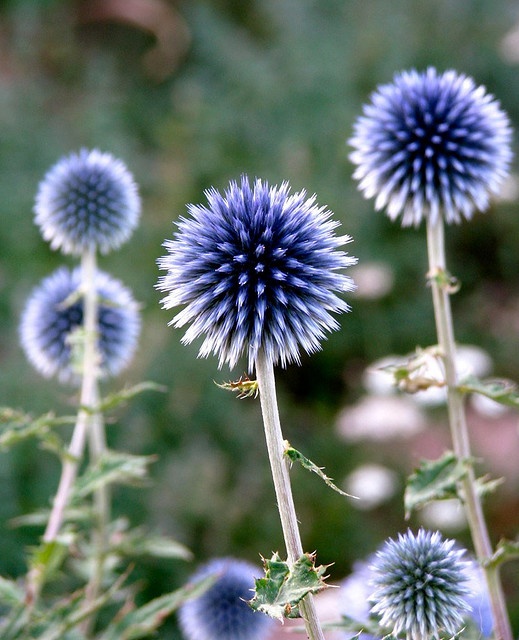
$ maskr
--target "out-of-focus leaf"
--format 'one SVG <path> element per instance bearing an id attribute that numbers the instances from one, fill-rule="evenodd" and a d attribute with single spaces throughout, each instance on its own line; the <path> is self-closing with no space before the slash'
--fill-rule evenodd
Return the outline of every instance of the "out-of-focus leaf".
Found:
<path id="1" fill-rule="evenodd" d="M 89 467 L 82 476 L 77 479 L 73 493 L 75 499 L 82 498 L 92 493 L 102 487 L 114 483 L 130 485 L 142 485 L 147 478 L 148 466 L 156 460 L 156 456 L 137 456 L 125 453 L 111 451 L 107 451 L 102 456 L 98 462 L 94 465 Z"/>
<path id="2" fill-rule="evenodd" d="M 419 466 L 408 479 L 404 495 L 404 502 L 406 517 L 410 516 L 411 512 L 434 500 L 458 497 L 457 483 L 465 474 L 467 470 L 466 464 L 460 461 L 453 452 L 448 451 L 435 461 L 422 460 Z"/>
<path id="3" fill-rule="evenodd" d="M 199 596 L 207 590 L 215 581 L 215 576 L 210 576 L 203 580 L 188 584 L 182 588 L 153 600 L 142 606 L 128 612 L 120 613 L 98 638 L 98 640 L 135 640 L 146 637 L 151 634 L 163 623 L 166 618 L 188 600 Z"/>
<path id="4" fill-rule="evenodd" d="M 299 617 L 299 604 L 306 595 L 318 592 L 329 586 L 324 582 L 326 577 L 324 573 L 328 567 L 323 565 L 315 567 L 315 554 L 304 554 L 291 566 L 286 562 L 282 561 L 276 552 L 269 561 L 264 559 L 265 577 L 255 580 L 255 596 L 249 603 L 253 610 L 260 611 L 274 618 L 278 619 Z"/>
<path id="5" fill-rule="evenodd" d="M 285 441 L 284 445 L 285 445 L 284 455 L 288 457 L 291 462 L 298 462 L 306 469 L 316 474 L 331 488 L 338 493 L 346 497 L 356 498 L 345 492 L 335 485 L 331 478 L 328 477 L 324 472 L 322 467 L 319 467 L 301 453 L 292 447 L 288 441 Z"/>
<path id="6" fill-rule="evenodd" d="M 112 547 L 112 551 L 119 554 L 132 557 L 144 555 L 163 558 L 188 560 L 192 559 L 192 553 L 188 548 L 172 538 L 166 536 L 154 535 L 149 534 L 144 530 L 139 528 L 125 532 L 121 532 L 113 537 L 118 541 Z"/>
<path id="7" fill-rule="evenodd" d="M 97 411 L 104 412 L 111 410 L 132 399 L 139 394 L 148 391 L 154 391 L 163 393 L 167 391 L 166 387 L 150 381 L 145 381 L 140 383 L 113 393 L 108 395 L 101 399 L 99 406 L 97 407 Z"/>
<path id="8" fill-rule="evenodd" d="M 432 501 L 437 500 L 457 498 L 463 501 L 463 491 L 459 484 L 473 462 L 472 460 L 460 460 L 452 451 L 447 451 L 439 459 L 431 461 L 427 460 L 422 460 L 419 466 L 408 479 L 404 495 L 404 504 L 407 519 L 413 511 L 420 508 Z M 502 479 L 489 479 L 485 476 L 476 479 L 476 491 L 481 497 L 491 493 L 502 483 Z"/>
<path id="9" fill-rule="evenodd" d="M 519 540 L 512 541 L 508 540 L 501 540 L 498 544 L 494 553 L 490 560 L 491 564 L 498 566 L 510 560 L 517 560 L 519 557 Z"/>
<path id="10" fill-rule="evenodd" d="M 64 447 L 60 438 L 52 430 L 56 427 L 74 424 L 76 419 L 74 416 L 69 416 L 57 417 L 52 413 L 47 413 L 35 418 L 29 414 L 7 407 L 2 407 L 0 410 L 0 448 L 5 450 L 25 440 L 32 438 L 37 438 L 42 442 L 43 446 L 62 455 L 64 451 Z"/>
<path id="11" fill-rule="evenodd" d="M 75 538 L 71 532 L 63 532 L 55 540 L 48 542 L 44 542 L 37 547 L 33 548 L 30 555 L 29 564 L 30 569 L 33 574 L 38 576 L 38 581 L 42 584 L 46 582 L 54 576 L 61 566 L 66 557 Z"/>
<path id="12" fill-rule="evenodd" d="M 496 402 L 510 407 L 519 408 L 519 389 L 513 381 L 502 379 L 490 379 L 481 381 L 475 377 L 471 376 L 462 381 L 458 388 L 462 393 L 477 393 L 495 401 Z"/>
<path id="13" fill-rule="evenodd" d="M 16 582 L 0 576 L 0 602 L 11 607 L 19 605 L 24 601 L 25 596 L 24 592 Z"/>

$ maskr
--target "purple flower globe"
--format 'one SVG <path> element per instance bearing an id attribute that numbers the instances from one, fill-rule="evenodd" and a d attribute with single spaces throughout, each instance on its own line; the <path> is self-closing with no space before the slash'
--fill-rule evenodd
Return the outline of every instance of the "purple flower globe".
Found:
<path id="1" fill-rule="evenodd" d="M 30 295 L 22 314 L 20 326 L 21 344 L 30 363 L 45 377 L 56 376 L 62 382 L 78 383 L 79 377 L 74 367 L 71 340 L 74 333 L 83 326 L 83 303 L 80 293 L 81 267 L 71 271 L 65 267 L 60 267 L 37 286 Z M 113 376 L 119 373 L 131 359 L 135 350 L 140 329 L 140 319 L 138 307 L 129 290 L 119 281 L 98 270 L 95 283 L 99 302 L 98 311 L 98 344 L 100 374 L 104 376 Z"/>
<path id="2" fill-rule="evenodd" d="M 134 179 L 122 161 L 109 154 L 94 150 L 83 149 L 59 160 L 48 172 L 40 184 L 35 203 L 35 220 L 45 240 L 49 241 L 52 249 L 59 249 L 66 254 L 80 255 L 86 250 L 98 249 L 102 254 L 119 247 L 130 237 L 139 220 L 140 212 L 140 200 Z"/>
<path id="3" fill-rule="evenodd" d="M 508 173 L 512 155 L 510 146 L 512 134 L 509 119 L 496 100 L 481 86 L 477 86 L 471 78 L 451 70 L 441 73 L 430 67 L 423 74 L 413 70 L 397 74 L 392 83 L 379 86 L 354 126 L 354 134 L 348 143 L 355 149 L 349 157 L 356 166 L 354 177 L 359 183 L 359 188 L 367 198 L 375 197 L 375 209 L 385 209 L 392 221 L 400 217 L 403 226 L 418 225 L 427 217 L 433 223 L 441 215 L 447 223 L 459 223 L 463 218 L 470 219 L 476 210 L 483 211 L 488 208 L 491 196 L 497 194 Z"/>
<path id="4" fill-rule="evenodd" d="M 247 562 L 230 558 L 218 558 L 209 562 L 198 570 L 192 578 L 193 583 L 214 574 L 215 578 L 214 584 L 200 596 L 183 604 L 179 611 L 179 623 L 185 640 L 262 640 L 268 637 L 274 623 L 267 615 L 253 610 L 247 603 L 252 597 L 258 569 Z"/>
<path id="5" fill-rule="evenodd" d="M 205 335 L 199 354 L 207 357 L 211 352 L 218 356 L 220 366 L 226 361 L 232 369 L 242 355 L 248 355 L 249 371 L 253 368 L 259 350 L 263 349 L 271 364 L 299 362 L 301 349 L 310 354 L 318 349 L 327 332 L 338 328 L 337 320 L 330 314 L 349 310 L 348 304 L 336 294 L 354 289 L 353 281 L 343 271 L 357 261 L 338 248 L 351 240 L 350 236 L 336 236 L 334 232 L 339 223 L 330 219 L 331 212 L 317 205 L 314 196 L 307 198 L 305 191 L 290 194 L 288 183 L 272 187 L 257 178 L 253 184 L 244 176 L 239 184 L 233 181 L 223 194 L 213 188 L 206 192 L 207 205 L 188 205 L 189 217 L 180 219 L 174 238 L 163 243 L 168 254 L 158 260 L 159 267 L 168 272 L 159 279 L 158 288 L 167 294 L 162 301 L 165 310 L 184 305 L 170 323 L 176 327 L 190 325 L 183 338 L 183 343 L 190 343 L 200 336 Z"/>

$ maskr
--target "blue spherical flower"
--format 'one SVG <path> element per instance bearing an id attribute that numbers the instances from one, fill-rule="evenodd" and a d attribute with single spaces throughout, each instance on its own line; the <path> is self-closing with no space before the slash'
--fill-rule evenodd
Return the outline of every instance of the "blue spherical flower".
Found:
<path id="1" fill-rule="evenodd" d="M 379 87 L 373 94 L 370 102 L 354 126 L 354 136 L 348 141 L 356 150 L 349 156 L 357 166 L 354 177 L 367 198 L 376 197 L 375 209 L 385 208 L 392 221 L 402 215 L 402 226 L 418 225 L 424 217 L 434 222 L 441 214 L 448 223 L 459 222 L 463 216 L 469 220 L 475 210 L 483 211 L 488 207 L 490 195 L 497 193 L 508 172 L 511 156 L 511 129 L 508 117 L 495 99 L 469 77 L 450 70 L 440 74 L 431 67 L 425 72 L 409 71 L 396 75 L 393 82 Z"/>
<path id="2" fill-rule="evenodd" d="M 340 584 L 340 613 L 362 624 L 368 625 L 370 616 L 370 605 L 369 600 L 373 590 L 372 586 L 377 569 L 376 556 L 372 555 L 365 561 L 355 562 L 352 573 Z M 465 621 L 470 621 L 483 637 L 488 637 L 492 635 L 493 624 L 491 606 L 486 584 L 485 577 L 481 568 L 475 560 L 471 559 L 465 563 L 464 574 L 467 578 L 467 590 L 462 597 L 466 604 L 464 608 L 466 612 Z M 360 636 L 361 640 L 372 640 L 373 636 L 363 632 Z M 344 634 L 344 638 L 351 638 L 351 633 Z"/>
<path id="3" fill-rule="evenodd" d="M 381 625 L 390 629 L 392 634 L 396 636 L 403 632 L 409 640 L 428 640 L 439 637 L 442 632 L 453 635 L 462 627 L 464 618 L 470 608 L 466 601 L 468 590 L 465 583 L 469 580 L 468 563 L 461 559 L 465 550 L 456 549 L 454 540 L 443 540 L 439 532 L 432 533 L 421 529 L 416 536 L 410 531 L 394 540 L 389 539 L 377 554 L 373 566 L 373 585 L 375 589 L 371 596 L 372 613 L 379 615 Z"/>
<path id="4" fill-rule="evenodd" d="M 179 611 L 179 620 L 181 629 L 186 640 L 261 640 L 267 637 L 272 629 L 273 620 L 264 614 L 253 610 L 246 602 L 252 598 L 257 569 L 249 563 L 229 558 L 213 559 L 201 568 L 193 577 L 194 582 L 212 575 L 216 577 L 214 584 L 200 596 L 183 604 Z"/>
<path id="5" fill-rule="evenodd" d="M 83 327 L 83 301 L 80 293 L 81 267 L 71 271 L 64 266 L 47 277 L 34 289 L 27 302 L 21 318 L 20 331 L 21 344 L 30 362 L 45 377 L 57 376 L 61 382 L 77 382 L 79 378 L 74 366 L 71 339 L 75 331 Z M 97 271 L 95 285 L 98 298 L 98 346 L 100 375 L 114 375 L 120 372 L 129 361 L 134 353 L 140 328 L 140 319 L 138 307 L 129 290 L 118 281 L 103 272 Z"/>
<path id="6" fill-rule="evenodd" d="M 159 266 L 168 273 L 159 280 L 158 289 L 169 293 L 162 301 L 165 309 L 186 305 L 170 322 L 177 327 L 192 323 L 182 340 L 188 344 L 201 335 L 206 335 L 199 355 L 218 354 L 220 367 L 226 360 L 232 368 L 242 354 L 247 353 L 251 369 L 261 348 L 273 364 L 299 361 L 301 348 L 308 353 L 316 351 L 325 333 L 339 327 L 330 312 L 348 311 L 349 307 L 335 292 L 351 291 L 354 283 L 342 271 L 357 261 L 336 248 L 352 240 L 347 236 L 336 236 L 333 231 L 339 224 L 330 219 L 331 213 L 315 203 L 315 195 L 307 199 L 305 191 L 290 195 L 288 183 L 272 187 L 257 178 L 252 186 L 244 175 L 240 185 L 233 181 L 223 195 L 213 188 L 206 192 L 208 206 L 189 205 L 190 218 L 181 218 L 174 239 L 164 242 L 169 254 L 159 259 Z"/>
<path id="7" fill-rule="evenodd" d="M 140 212 L 140 200 L 135 182 L 123 162 L 106 153 L 83 149 L 62 159 L 50 169 L 40 184 L 35 203 L 35 220 L 45 240 L 49 241 L 52 248 L 67 254 L 80 254 L 85 250 L 95 248 L 104 253 L 116 248 L 128 239 L 138 223 Z"/>

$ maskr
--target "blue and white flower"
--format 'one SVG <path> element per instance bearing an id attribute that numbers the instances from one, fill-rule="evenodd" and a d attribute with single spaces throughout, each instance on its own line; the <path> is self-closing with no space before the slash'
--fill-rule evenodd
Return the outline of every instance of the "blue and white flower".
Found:
<path id="1" fill-rule="evenodd" d="M 449 223 L 458 223 L 463 218 L 470 219 L 476 210 L 487 210 L 492 195 L 496 195 L 508 174 L 512 155 L 510 146 L 512 133 L 508 117 L 494 97 L 470 78 L 451 70 L 441 73 L 430 67 L 423 74 L 413 70 L 397 74 L 392 83 L 380 86 L 372 95 L 370 103 L 364 107 L 364 114 L 355 123 L 353 137 L 348 141 L 354 149 L 350 157 L 356 168 L 353 177 L 359 181 L 359 188 L 367 198 L 375 197 L 375 209 L 386 209 L 389 217 L 395 221 L 400 215 L 403 226 L 417 225 L 427 217 L 433 223 L 440 215 Z"/>
<path id="2" fill-rule="evenodd" d="M 176 327 L 191 324 L 183 338 L 183 343 L 190 343 L 201 335 L 206 336 L 198 354 L 205 357 L 212 353 L 218 355 L 220 367 L 226 361 L 232 369 L 242 355 L 247 355 L 251 370 L 261 348 L 271 364 L 299 362 L 301 349 L 310 354 L 318 349 L 327 331 L 338 329 L 338 322 L 331 314 L 349 310 L 348 304 L 336 294 L 354 289 L 353 281 L 343 271 L 357 261 L 338 248 L 351 240 L 350 236 L 336 236 L 334 232 L 339 223 L 330 219 L 331 212 L 316 204 L 315 196 L 308 198 L 304 190 L 290 195 L 288 183 L 272 187 L 257 178 L 253 184 L 244 176 L 239 184 L 233 181 L 223 195 L 213 188 L 206 192 L 208 205 L 188 205 L 190 217 L 181 219 L 173 239 L 163 243 L 168 253 L 157 262 L 167 273 L 159 279 L 158 288 L 167 294 L 161 302 L 167 310 L 184 304 L 170 324 Z"/>
<path id="3" fill-rule="evenodd" d="M 35 201 L 35 220 L 45 240 L 49 241 L 52 249 L 60 249 L 63 253 L 79 255 L 86 250 L 98 249 L 102 254 L 119 247 L 130 237 L 139 220 L 141 205 L 136 183 L 123 162 L 109 154 L 94 150 L 83 149 L 78 152 L 62 158 L 48 172 L 40 184 Z"/>

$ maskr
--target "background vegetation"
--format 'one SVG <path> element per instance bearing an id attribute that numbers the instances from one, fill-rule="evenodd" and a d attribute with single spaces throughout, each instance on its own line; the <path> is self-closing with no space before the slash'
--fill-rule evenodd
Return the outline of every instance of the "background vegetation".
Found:
<path id="1" fill-rule="evenodd" d="M 119 412 L 108 433 L 112 447 L 140 454 L 159 454 L 150 488 L 117 491 L 114 509 L 155 530 L 175 536 L 192 549 L 196 563 L 213 556 L 230 554 L 254 561 L 282 546 L 257 402 L 228 395 L 213 383 L 236 378 L 244 371 L 218 371 L 216 359 L 196 360 L 197 346 L 181 346 L 181 332 L 166 327 L 170 316 L 159 308 L 156 259 L 188 201 L 202 202 L 205 187 L 223 187 L 243 172 L 277 183 L 288 178 L 296 190 L 304 188 L 333 210 L 355 242 L 349 248 L 363 266 L 374 261 L 392 273 L 393 287 L 374 299 L 361 291 L 350 299 L 354 311 L 341 319 L 342 330 L 331 336 L 320 353 L 277 375 L 286 437 L 340 483 L 365 460 L 382 463 L 396 472 L 400 485 L 392 498 L 375 508 L 360 510 L 302 471 L 294 468 L 293 481 L 306 550 L 317 549 L 321 563 L 333 562 L 332 582 L 347 574 L 355 559 L 370 554 L 385 537 L 406 529 L 401 497 L 403 480 L 421 456 L 434 456 L 446 438 L 442 411 L 429 413 L 430 429 L 410 439 L 349 442 L 339 436 L 336 425 L 339 411 L 364 397 L 363 372 L 372 361 L 392 353 L 402 354 L 434 342 L 432 308 L 424 277 L 426 266 L 424 230 L 402 230 L 362 199 L 352 180 L 346 141 L 363 104 L 378 83 L 390 81 L 396 71 L 412 67 L 454 68 L 473 76 L 499 98 L 515 124 L 519 121 L 519 46 L 514 48 L 513 27 L 519 20 L 519 8 L 514 0 L 160 0 L 4 0 L 0 5 L 0 243 L 0 403 L 36 413 L 67 410 L 72 390 L 38 378 L 25 360 L 17 340 L 19 314 L 32 286 L 64 260 L 45 245 L 33 223 L 32 205 L 39 179 L 60 156 L 83 147 L 97 147 L 123 158 L 141 186 L 143 213 L 140 229 L 122 250 L 101 260 L 100 265 L 131 287 L 142 304 L 143 333 L 137 358 L 122 379 L 110 383 L 108 389 L 146 379 L 166 385 L 168 392 L 143 394 Z M 506 196 L 487 214 L 448 231 L 451 270 L 463 283 L 453 302 L 459 341 L 481 346 L 492 354 L 494 373 L 519 380 L 519 209 L 516 183 L 511 180 Z M 10 527 L 10 519 L 48 503 L 60 474 L 54 457 L 28 443 L 0 456 L 0 575 L 23 575 L 23 551 L 41 531 Z M 487 458 L 485 470 L 506 476 L 506 484 L 487 504 L 495 537 L 516 535 L 519 521 L 519 491 L 517 415 L 486 418 L 473 414 L 477 450 Z M 137 569 L 150 596 L 183 584 L 194 565 L 148 561 Z M 505 577 L 518 633 L 519 627 L 517 564 L 508 566 Z M 173 621 L 162 637 L 177 638 Z M 467 543 L 464 529 L 454 534 Z"/>

